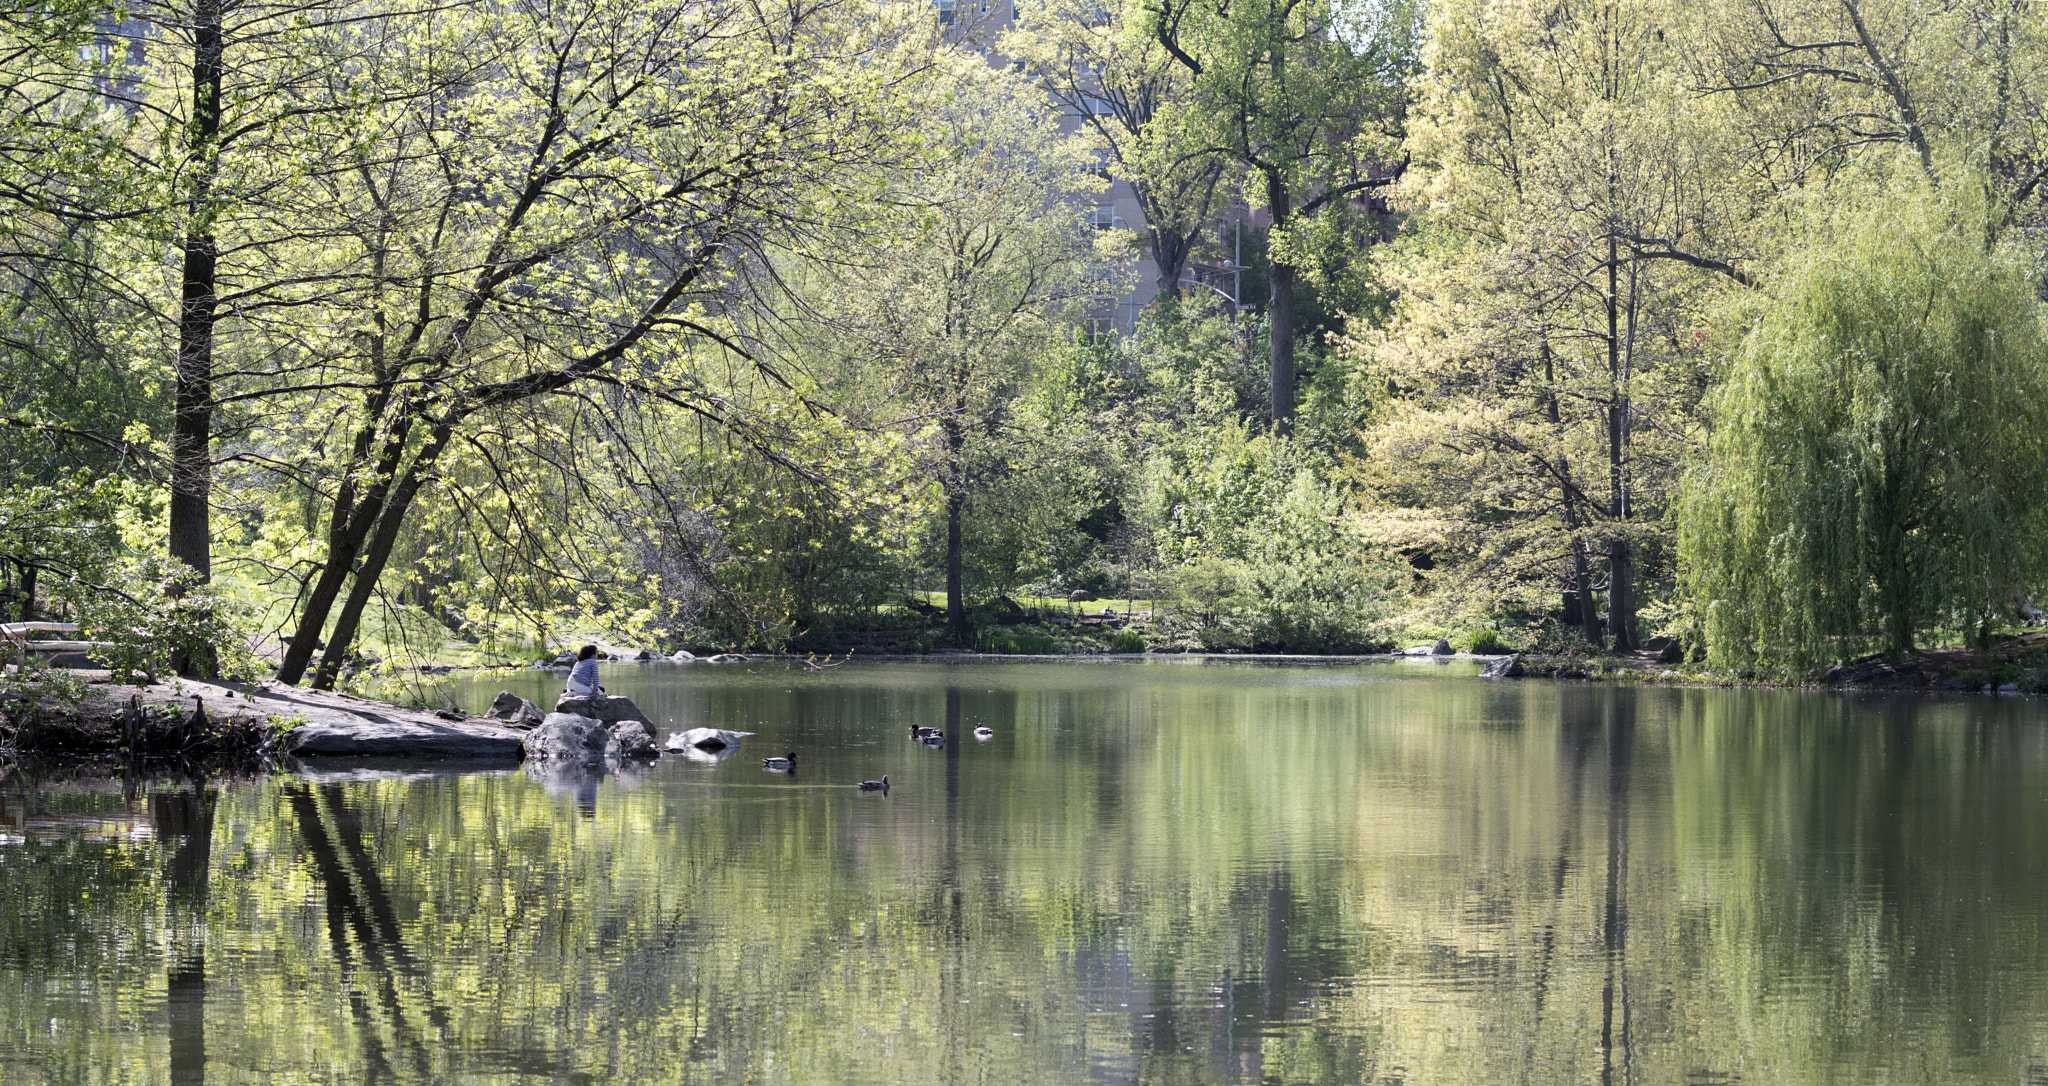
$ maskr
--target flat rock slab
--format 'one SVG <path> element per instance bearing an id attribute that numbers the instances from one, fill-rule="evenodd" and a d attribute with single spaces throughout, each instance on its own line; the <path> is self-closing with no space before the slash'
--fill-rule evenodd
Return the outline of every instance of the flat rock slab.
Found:
<path id="1" fill-rule="evenodd" d="M 282 744 L 283 751 L 300 757 L 341 755 L 375 757 L 405 756 L 455 758 L 497 757 L 517 761 L 521 756 L 524 733 L 495 723 L 470 722 L 359 719 L 310 721 L 289 732 Z"/>
<path id="2" fill-rule="evenodd" d="M 302 720 L 279 744 L 283 752 L 299 756 L 416 757 L 519 760 L 523 733 L 490 718 L 474 717 L 449 721 L 429 710 L 401 707 L 373 700 L 267 682 L 221 690 L 238 707 L 262 712 L 275 720 Z"/>

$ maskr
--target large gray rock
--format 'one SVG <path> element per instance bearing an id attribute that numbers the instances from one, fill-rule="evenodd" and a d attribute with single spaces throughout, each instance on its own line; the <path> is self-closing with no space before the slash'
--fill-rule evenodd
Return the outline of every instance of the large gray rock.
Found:
<path id="1" fill-rule="evenodd" d="M 310 720 L 287 733 L 280 746 L 284 752 L 299 756 L 418 756 L 448 758 L 519 758 L 522 733 L 504 726 L 479 720 L 451 722 L 384 715 L 365 709 L 346 717 Z"/>
<path id="2" fill-rule="evenodd" d="M 673 733 L 667 739 L 666 748 L 674 752 L 693 749 L 720 750 L 738 746 L 742 739 L 756 733 L 706 727 L 700 727 Z"/>
<path id="3" fill-rule="evenodd" d="M 525 735 L 522 745 L 526 759 L 535 761 L 580 760 L 584 761 L 621 757 L 621 744 L 607 729 L 603 722 L 591 717 L 557 712 L 548 714 L 537 728 Z"/>
<path id="4" fill-rule="evenodd" d="M 1431 648 L 1431 655 L 1450 655 L 1454 654 L 1454 650 L 1448 641 L 1444 639 L 1439 639 Z"/>
<path id="5" fill-rule="evenodd" d="M 1487 664 L 1482 673 L 1483 677 L 1496 679 L 1521 677 L 1524 673 L 1521 654 L 1513 654 L 1495 659 Z"/>
<path id="6" fill-rule="evenodd" d="M 564 694 L 555 704 L 554 712 L 592 717 L 608 725 L 628 720 L 634 720 L 651 725 L 644 713 L 628 698 L 605 695 L 573 696 Z"/>
<path id="7" fill-rule="evenodd" d="M 492 702 L 487 713 L 490 717 L 508 722 L 512 727 L 527 729 L 540 725 L 545 715 L 535 704 L 508 691 L 501 691 Z"/>
<path id="8" fill-rule="evenodd" d="M 661 752 L 646 724 L 638 720 L 625 720 L 605 726 L 619 745 L 623 758 L 658 758 Z"/>
<path id="9" fill-rule="evenodd" d="M 1661 636 L 1649 639 L 1643 646 L 1645 651 L 1655 654 L 1657 662 L 1668 664 L 1681 662 L 1683 655 L 1682 645 L 1674 638 Z"/>

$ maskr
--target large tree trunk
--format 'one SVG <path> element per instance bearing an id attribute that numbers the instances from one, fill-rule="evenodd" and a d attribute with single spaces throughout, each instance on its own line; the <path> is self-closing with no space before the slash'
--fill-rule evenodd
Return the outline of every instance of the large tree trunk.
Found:
<path id="1" fill-rule="evenodd" d="M 1269 257 L 1269 384 L 1273 430 L 1276 436 L 1284 437 L 1291 434 L 1295 395 L 1293 316 L 1295 270 L 1291 265 Z M 1275 218 L 1269 237 L 1269 254 L 1271 250 L 1270 237 L 1284 228 L 1290 209 L 1288 192 L 1277 178 L 1268 178 L 1268 202 Z"/>
<path id="2" fill-rule="evenodd" d="M 313 684 L 316 689 L 332 689 L 359 628 L 361 619 L 395 544 L 397 535 L 412 502 L 431 472 L 453 431 L 453 422 L 437 424 L 430 442 L 417 457 L 378 518 L 376 531 L 369 541 L 356 570 L 350 592 L 338 616 Z"/>
<path id="3" fill-rule="evenodd" d="M 1586 546 L 1582 540 L 1574 539 L 1571 544 L 1571 550 L 1580 604 L 1579 618 L 1581 631 L 1588 643 L 1596 650 L 1602 648 L 1604 643 L 1598 611 L 1593 594 L 1593 579 Z"/>
<path id="4" fill-rule="evenodd" d="M 956 643 L 964 643 L 967 631 L 964 610 L 964 590 L 962 569 L 964 497 L 956 492 L 947 496 L 946 613 L 947 638 Z"/>
<path id="5" fill-rule="evenodd" d="M 963 551 L 964 508 L 966 497 L 966 486 L 964 458 L 966 401 L 963 376 L 956 375 L 954 414 L 941 422 L 946 451 L 944 490 L 946 496 L 947 544 L 945 563 L 946 587 L 946 638 L 955 644 L 965 644 L 967 629 L 964 607 Z"/>
<path id="6" fill-rule="evenodd" d="M 1152 225 L 1149 229 L 1149 247 L 1158 271 L 1155 283 L 1158 298 L 1173 297 L 1177 292 L 1180 279 L 1192 250 L 1194 239 L 1192 235 Z"/>
<path id="7" fill-rule="evenodd" d="M 1633 562 L 1632 545 L 1626 538 L 1610 540 L 1608 548 L 1609 572 L 1608 631 L 1610 643 L 1616 653 L 1634 652 L 1638 646 L 1635 628 L 1635 609 L 1633 595 Z"/>
<path id="8" fill-rule="evenodd" d="M 197 585 L 211 580 L 210 545 L 211 424 L 213 413 L 213 352 L 217 307 L 218 248 L 212 231 L 211 182 L 218 165 L 224 74 L 224 43 L 220 0 L 196 0 L 193 11 L 194 52 L 192 116 L 187 129 L 186 160 L 192 176 L 185 236 L 181 241 L 181 295 L 174 378 L 167 549 L 171 557 L 192 569 Z M 211 651 L 178 652 L 171 663 L 180 674 L 210 676 L 217 667 Z"/>
<path id="9" fill-rule="evenodd" d="M 1609 495 L 1607 515 L 1618 533 L 1629 515 L 1625 458 L 1628 407 L 1622 341 L 1622 304 L 1619 294 L 1619 246 L 1613 230 L 1608 233 L 1606 312 L 1607 349 L 1611 387 L 1607 416 Z M 1632 652 L 1636 647 L 1632 582 L 1633 568 L 1631 544 L 1619 533 L 1607 541 L 1609 567 L 1608 631 L 1611 648 L 1616 653 Z"/>
<path id="10" fill-rule="evenodd" d="M 198 0 L 193 9 L 194 31 L 192 118 L 187 130 L 186 159 L 192 174 L 186 233 L 181 242 L 181 299 L 174 373 L 174 415 L 170 446 L 169 553 L 192 569 L 199 583 L 210 581 L 210 445 L 213 398 L 211 369 L 216 309 L 217 247 L 211 230 L 210 183 L 217 161 L 224 79 L 224 41 L 219 0 Z"/>
<path id="11" fill-rule="evenodd" d="M 1269 382 L 1274 435 L 1284 437 L 1291 434 L 1295 387 L 1293 328 L 1294 268 L 1274 260 L 1269 266 L 1270 366 Z"/>
<path id="12" fill-rule="evenodd" d="M 389 399 L 386 389 L 372 393 L 363 425 L 355 436 L 351 472 L 340 484 L 334 498 L 327 544 L 327 559 L 302 609 L 276 676 L 279 683 L 298 684 L 320 642 L 327 618 L 372 530 L 380 522 L 391 477 L 399 464 L 410 428 L 409 419 L 394 425 L 373 469 L 366 461 L 371 443 Z M 366 475 L 377 480 L 358 497 L 358 479 Z"/>

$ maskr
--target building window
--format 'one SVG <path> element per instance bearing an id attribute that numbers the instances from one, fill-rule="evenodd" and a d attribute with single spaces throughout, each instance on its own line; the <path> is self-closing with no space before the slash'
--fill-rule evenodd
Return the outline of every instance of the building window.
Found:
<path id="1" fill-rule="evenodd" d="M 1087 95 L 1082 97 L 1081 106 L 1081 111 L 1083 115 L 1100 117 L 1112 115 L 1114 111 L 1112 103 L 1106 98 L 1093 95 Z"/>
<path id="2" fill-rule="evenodd" d="M 958 10 L 958 0 L 935 0 L 939 23 L 943 25 L 951 25 L 956 21 Z"/>
<path id="3" fill-rule="evenodd" d="M 1108 230 L 1112 228 L 1115 218 L 1112 207 L 1098 207 L 1084 214 L 1084 223 L 1098 230 Z"/>

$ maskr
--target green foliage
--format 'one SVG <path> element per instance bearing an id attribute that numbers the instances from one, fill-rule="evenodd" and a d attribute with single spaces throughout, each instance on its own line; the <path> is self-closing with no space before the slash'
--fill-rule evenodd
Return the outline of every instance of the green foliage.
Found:
<path id="1" fill-rule="evenodd" d="M 1896 193 L 1818 220 L 1811 245 L 1792 258 L 1757 308 L 1714 403 L 1715 428 L 1708 459 L 1693 472 L 1680 521 L 1680 550 L 1712 665 L 1805 667 L 1875 649 L 1907 650 L 1924 632 L 1987 623 L 2048 574 L 2048 511 L 2037 498 L 2048 471 L 2048 364 L 2030 270 L 2014 252 L 1984 249 L 1983 211 L 1971 202 Z"/>
<path id="2" fill-rule="evenodd" d="M 1147 648 L 1144 636 L 1134 631 L 1124 630 L 1116 633 L 1111 639 L 1110 645 L 1111 651 L 1119 653 L 1143 653 Z"/>
<path id="3" fill-rule="evenodd" d="M 1267 647 L 1309 652 L 1372 642 L 1390 610 L 1387 599 L 1391 581 L 1374 552 L 1361 548 L 1344 525 L 1345 495 L 1294 444 L 1249 437 L 1242 428 L 1230 427 L 1184 442 L 1173 455 L 1157 456 L 1150 466 L 1145 514 L 1155 531 L 1166 579 L 1183 607 L 1198 619 L 1200 642 L 1211 647 Z"/>
<path id="4" fill-rule="evenodd" d="M 89 694 L 86 682 L 68 670 L 46 666 L 32 653 L 9 668 L 6 660 L 0 660 L 0 716 L 13 726 L 15 735 L 19 736 L 22 728 L 47 715 L 60 715 L 75 712 Z"/>
<path id="5" fill-rule="evenodd" d="M 1491 628 L 1482 628 L 1472 634 L 1469 641 L 1469 651 L 1476 655 L 1499 655 L 1508 653 L 1513 651 L 1499 631 Z"/>
<path id="6" fill-rule="evenodd" d="M 1060 646 L 1058 639 L 1050 634 L 1020 629 L 1010 629 L 984 636 L 980 651 L 993 654 L 1046 655 L 1056 653 Z"/>
<path id="7" fill-rule="evenodd" d="M 164 557 L 150 556 L 121 565 L 113 590 L 82 590 L 73 595 L 81 626 L 90 638 L 110 645 L 95 652 L 105 660 L 116 682 L 144 681 L 169 672 L 179 659 L 209 661 L 201 668 L 233 681 L 253 680 L 261 666 L 248 647 L 244 612 L 225 599 L 196 585 L 188 567 Z"/>
<path id="8" fill-rule="evenodd" d="M 247 650 L 243 611 L 217 594 L 198 589 L 188 568 L 157 553 L 139 552 L 129 546 L 123 523 L 134 507 L 134 488 L 122 482 L 72 472 L 51 485 L 22 487 L 0 494 L 0 560 L 34 564 L 44 575 L 38 594 L 80 625 L 85 638 L 107 644 L 97 651 L 121 682 L 161 674 L 179 657 L 212 661 L 229 678 L 246 678 L 254 675 L 254 663 Z"/>

